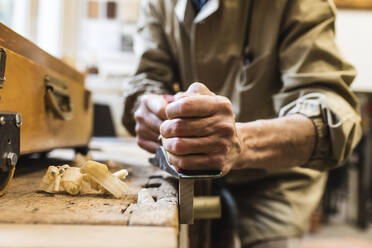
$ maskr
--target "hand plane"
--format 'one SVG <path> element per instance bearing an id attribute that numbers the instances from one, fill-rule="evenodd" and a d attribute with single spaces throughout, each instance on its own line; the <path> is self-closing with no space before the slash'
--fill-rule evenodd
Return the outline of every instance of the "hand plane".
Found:
<path id="1" fill-rule="evenodd" d="M 157 150 L 154 158 L 150 158 L 150 163 L 154 165 L 167 172 L 179 180 L 179 192 L 178 196 L 179 204 L 179 208 L 180 224 L 193 224 L 194 218 L 195 207 L 200 206 L 205 207 L 209 205 L 218 205 L 219 215 L 220 213 L 220 206 L 218 197 L 204 198 L 202 204 L 199 200 L 197 205 L 194 202 L 194 180 L 212 179 L 216 179 L 222 177 L 222 172 L 218 170 L 201 171 L 187 170 L 182 170 L 177 168 L 170 163 L 168 159 L 167 153 L 164 147 L 160 146 Z"/>

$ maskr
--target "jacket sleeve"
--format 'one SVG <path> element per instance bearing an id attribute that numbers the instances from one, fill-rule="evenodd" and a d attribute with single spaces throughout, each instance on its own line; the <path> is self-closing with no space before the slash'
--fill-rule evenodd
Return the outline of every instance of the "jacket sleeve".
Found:
<path id="1" fill-rule="evenodd" d="M 317 139 L 313 154 L 308 163 L 302 166 L 322 170 L 326 170 L 343 164 L 359 141 L 361 134 L 361 121 L 358 101 L 349 88 L 356 74 L 354 68 L 343 59 L 335 43 L 335 9 L 331 2 L 324 0 L 294 0 L 287 2 L 286 10 L 282 19 L 279 50 L 279 63 L 283 86 L 280 92 L 274 96 L 274 105 L 280 116 L 298 113 L 307 116 L 313 121 L 317 135 Z"/>
<path id="2" fill-rule="evenodd" d="M 138 104 L 138 98 L 142 95 L 147 93 L 162 94 L 173 94 L 172 85 L 174 81 L 174 62 L 169 51 L 162 24 L 163 22 L 161 12 L 158 5 L 148 0 L 142 0 L 140 8 L 139 19 L 137 25 L 137 32 L 134 38 L 134 49 L 137 61 L 135 74 L 124 87 L 124 113 L 122 118 L 122 122 L 129 132 L 135 136 L 135 120 L 134 122 L 133 114 Z"/>

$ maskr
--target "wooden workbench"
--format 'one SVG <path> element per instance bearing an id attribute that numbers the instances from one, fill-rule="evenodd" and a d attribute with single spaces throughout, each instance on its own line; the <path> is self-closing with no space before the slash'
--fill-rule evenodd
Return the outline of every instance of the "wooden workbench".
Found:
<path id="1" fill-rule="evenodd" d="M 129 175 L 126 181 L 131 188 L 132 193 L 124 199 L 116 199 L 109 195 L 79 196 L 73 196 L 62 194 L 49 194 L 38 191 L 38 187 L 48 165 L 59 165 L 70 162 L 74 155 L 72 150 L 63 149 L 54 151 L 49 154 L 47 159 L 23 159 L 19 162 L 16 175 L 6 195 L 0 198 L 0 247 L 163 247 L 178 247 L 178 222 L 176 181 L 148 163 L 149 154 L 136 147 L 134 140 L 102 139 L 95 139 L 91 144 L 93 159 L 104 162 L 108 159 L 114 161 L 119 166 L 114 171 L 123 168 L 128 169 Z M 143 187 L 148 188 L 156 202 L 151 205 L 136 205 L 136 193 Z"/>

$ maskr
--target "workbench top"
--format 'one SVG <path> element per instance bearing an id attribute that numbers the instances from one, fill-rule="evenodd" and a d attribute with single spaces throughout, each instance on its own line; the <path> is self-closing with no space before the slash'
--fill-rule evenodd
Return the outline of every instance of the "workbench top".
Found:
<path id="1" fill-rule="evenodd" d="M 74 154 L 71 149 L 61 149 L 53 151 L 44 159 L 34 159 L 30 158 L 20 160 L 15 177 L 7 193 L 0 200 L 0 247 L 53 247 L 72 247 L 67 244 L 73 244 L 69 236 L 76 239 L 74 247 L 120 247 L 117 242 L 121 240 L 126 243 L 123 247 L 177 247 L 178 227 L 177 196 L 176 181 L 164 172 L 150 165 L 147 160 L 151 155 L 139 149 L 133 139 L 94 139 L 90 146 L 94 160 L 105 162 L 110 159 L 118 167 L 113 169 L 114 171 L 124 168 L 129 171 L 129 175 L 125 181 L 131 189 L 131 193 L 124 199 L 116 199 L 110 195 L 95 195 L 73 196 L 65 194 L 48 194 L 37 190 L 48 165 L 70 164 Z M 147 188 L 156 202 L 152 204 L 137 205 L 137 192 L 142 188 Z M 92 246 L 92 238 L 86 241 L 75 232 L 79 230 L 89 237 L 98 231 L 106 233 L 108 239 L 101 239 L 102 244 L 96 240 Z M 40 244 L 40 237 L 48 236 L 48 242 Z M 149 240 L 145 237 L 156 237 L 155 240 Z M 111 238 L 116 241 L 114 243 L 108 242 Z M 29 238 L 28 242 L 24 241 L 25 236 Z M 54 243 L 49 242 L 54 239 Z M 62 241 L 67 238 L 66 242 Z M 65 237 L 61 239 L 61 235 Z"/>

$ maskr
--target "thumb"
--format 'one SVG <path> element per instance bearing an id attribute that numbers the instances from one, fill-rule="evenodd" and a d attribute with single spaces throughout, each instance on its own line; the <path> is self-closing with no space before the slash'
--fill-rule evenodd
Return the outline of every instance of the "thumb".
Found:
<path id="1" fill-rule="evenodd" d="M 191 84 L 186 92 L 187 95 L 205 95 L 214 96 L 215 94 L 208 89 L 203 83 L 196 82 L 192 84 Z"/>
<path id="2" fill-rule="evenodd" d="M 165 109 L 168 103 L 168 101 L 161 95 L 147 95 L 144 100 L 145 102 L 145 104 L 149 111 L 153 113 L 159 117 L 160 119 L 164 120 L 168 119 L 166 117 Z"/>

